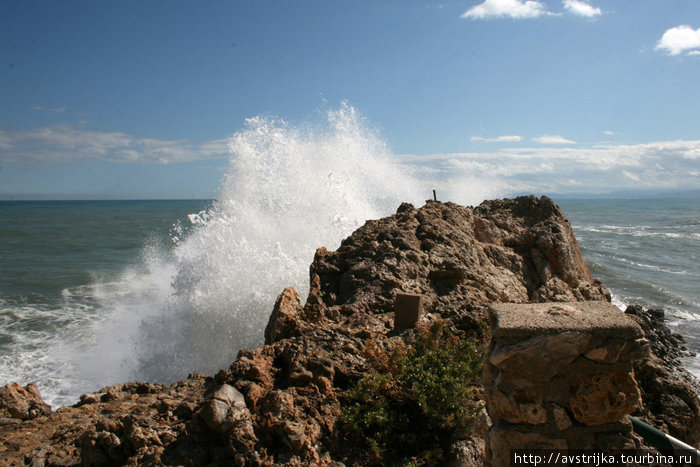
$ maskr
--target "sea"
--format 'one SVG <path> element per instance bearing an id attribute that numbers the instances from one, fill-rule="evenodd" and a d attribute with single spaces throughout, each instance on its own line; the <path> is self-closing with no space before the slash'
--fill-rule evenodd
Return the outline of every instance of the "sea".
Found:
<path id="1" fill-rule="evenodd" d="M 661 198 L 556 200 L 572 224 L 583 256 L 593 276 L 601 280 L 611 292 L 613 303 L 622 309 L 631 304 L 639 304 L 645 307 L 665 310 L 668 325 L 686 339 L 690 351 L 700 354 L 700 198 L 696 196 L 684 198 L 665 197 Z M 700 357 L 687 357 L 684 362 L 689 370 L 700 378 Z"/>
<path id="2" fill-rule="evenodd" d="M 318 247 L 338 248 L 339 242 L 367 220 L 392 214 L 403 200 L 421 205 L 429 192 L 411 174 L 402 171 L 380 138 L 360 121 L 351 107 L 331 112 L 323 130 L 295 127 L 268 118 L 254 118 L 230 139 L 231 157 L 214 200 L 104 200 L 0 201 L 0 384 L 36 382 L 45 400 L 55 408 L 76 403 L 80 395 L 116 383 L 133 380 L 170 383 L 197 371 L 210 374 L 229 365 L 240 350 L 263 343 L 263 331 L 277 295 L 292 284 L 304 298 L 308 291 L 308 268 Z M 666 310 L 669 324 L 687 339 L 689 348 L 700 353 L 700 203 L 698 199 L 555 199 L 569 219 L 591 272 L 612 291 L 613 302 L 621 308 L 634 303 Z M 493 195 L 475 184 L 469 198 L 452 200 L 473 205 Z M 685 362 L 690 370 L 700 376 L 700 360 L 690 356 Z"/>

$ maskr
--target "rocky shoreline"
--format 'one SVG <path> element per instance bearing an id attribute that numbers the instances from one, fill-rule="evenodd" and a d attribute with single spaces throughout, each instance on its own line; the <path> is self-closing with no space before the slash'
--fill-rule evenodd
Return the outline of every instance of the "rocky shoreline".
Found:
<path id="1" fill-rule="evenodd" d="M 417 329 L 394 330 L 394 300 L 397 293 L 421 294 L 425 305 L 421 325 L 442 321 L 452 334 L 486 344 L 489 338 L 488 306 L 495 303 L 610 301 L 610 292 L 592 277 L 582 258 L 571 227 L 563 213 L 549 198 L 528 197 L 487 201 L 474 208 L 433 201 L 418 209 L 404 202 L 393 216 L 368 222 L 341 243 L 336 251 L 319 248 L 310 267 L 310 292 L 304 304 L 293 287 L 285 289 L 277 299 L 264 335 L 265 346 L 240 351 L 235 362 L 212 377 L 196 373 L 172 385 L 129 382 L 81 396 L 80 403 L 51 412 L 33 386 L 8 385 L 0 390 L 0 465 L 66 466 L 75 465 L 363 465 L 378 461 L 345 434 L 339 422 L 346 392 L 375 368 L 367 343 L 386 350 L 396 343 L 413 344 Z M 683 340 L 664 324 L 663 312 L 632 306 L 625 311 L 638 322 L 650 343 L 650 354 L 633 365 L 643 404 L 634 415 L 696 447 L 700 441 L 700 406 L 698 381 L 679 362 L 686 352 Z M 488 416 L 484 411 L 477 430 L 468 438 L 455 441 L 442 459 L 454 465 L 482 465 Z"/>

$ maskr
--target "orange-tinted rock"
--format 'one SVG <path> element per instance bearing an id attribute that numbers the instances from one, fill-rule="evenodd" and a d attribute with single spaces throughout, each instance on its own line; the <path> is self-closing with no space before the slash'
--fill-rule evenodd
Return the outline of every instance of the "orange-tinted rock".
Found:
<path id="1" fill-rule="evenodd" d="M 44 402 L 35 383 L 31 383 L 23 387 L 19 383 L 13 382 L 0 388 L 0 417 L 4 417 L 22 419 L 33 419 L 39 416 L 51 413 L 51 407 Z"/>
<path id="2" fill-rule="evenodd" d="M 293 287 L 287 287 L 278 297 L 266 327 L 264 335 L 266 344 L 271 344 L 281 339 L 292 336 L 296 328 L 297 321 L 298 321 L 302 312 L 302 307 L 300 303 L 300 299 L 296 291 Z"/>
<path id="3" fill-rule="evenodd" d="M 641 404 L 641 393 L 632 372 L 618 371 L 600 374 L 583 380 L 578 383 L 578 388 L 573 398 L 569 401 L 569 405 L 576 420 L 587 425 L 599 425 L 619 421 L 623 416 L 633 413 Z"/>

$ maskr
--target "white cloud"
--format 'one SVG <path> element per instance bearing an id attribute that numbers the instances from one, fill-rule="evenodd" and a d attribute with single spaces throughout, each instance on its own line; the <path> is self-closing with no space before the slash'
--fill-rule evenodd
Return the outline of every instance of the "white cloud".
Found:
<path id="1" fill-rule="evenodd" d="M 615 136 L 616 134 L 616 133 L 610 130 L 605 130 L 604 133 L 605 135 L 610 136 Z"/>
<path id="2" fill-rule="evenodd" d="M 603 144 L 590 147 L 509 147 L 490 152 L 482 152 L 424 155 L 419 156 L 407 155 L 402 157 L 417 174 L 427 173 L 426 168 L 430 168 L 430 177 L 448 187 L 452 184 L 464 184 L 463 179 L 481 181 L 489 188 L 497 191 L 498 196 L 521 192 L 549 193 L 564 193 L 577 192 L 600 193 L 629 189 L 642 190 L 697 189 L 698 165 L 700 158 L 700 140 L 675 140 L 632 145 L 616 144 Z"/>
<path id="3" fill-rule="evenodd" d="M 64 107 L 48 108 L 40 106 L 34 106 L 33 109 L 39 111 L 46 111 L 55 113 L 60 114 L 64 114 L 68 109 L 67 107 L 63 106 Z"/>
<path id="4" fill-rule="evenodd" d="M 507 143 L 520 142 L 522 139 L 522 137 L 517 135 L 503 135 L 505 136 L 500 136 L 492 138 L 486 138 L 478 136 L 471 136 L 470 141 L 474 142 L 497 143 Z"/>
<path id="5" fill-rule="evenodd" d="M 545 6 L 540 2 L 535 0 L 485 0 L 483 3 L 473 6 L 460 16 L 463 18 L 476 19 L 487 19 L 500 17 L 521 18 L 533 18 L 541 16 L 547 13 Z"/>
<path id="6" fill-rule="evenodd" d="M 556 135 L 542 135 L 544 136 L 533 138 L 532 141 L 540 144 L 577 144 L 575 141 L 567 139 L 562 136 Z"/>
<path id="7" fill-rule="evenodd" d="M 591 18 L 598 16 L 602 14 L 601 8 L 594 7 L 588 3 L 584 1 L 578 0 L 564 0 L 563 2 L 564 8 L 574 15 Z"/>
<path id="8" fill-rule="evenodd" d="M 687 25 L 682 25 L 667 30 L 657 44 L 655 50 L 661 50 L 666 52 L 671 55 L 679 55 L 687 50 L 689 55 L 697 55 L 700 51 L 695 49 L 700 49 L 700 28 L 696 30 Z"/>
<path id="9" fill-rule="evenodd" d="M 64 107 L 60 107 L 47 109 L 48 110 L 55 113 L 62 114 L 66 113 L 67 109 L 67 107 L 63 106 Z"/>
<path id="10" fill-rule="evenodd" d="M 222 158 L 228 156 L 227 140 L 216 140 L 199 144 L 186 140 L 161 140 L 153 138 L 142 138 L 118 132 L 106 132 L 86 130 L 69 125 L 60 125 L 32 130 L 0 130 L 0 162 L 57 163 L 87 161 L 102 161 L 153 164 L 162 164 Z"/>

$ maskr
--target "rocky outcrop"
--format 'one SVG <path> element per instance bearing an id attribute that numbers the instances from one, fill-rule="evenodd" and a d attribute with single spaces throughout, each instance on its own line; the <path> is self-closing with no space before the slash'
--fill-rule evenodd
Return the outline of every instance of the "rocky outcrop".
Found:
<path id="1" fill-rule="evenodd" d="M 641 389 L 644 402 L 643 407 L 635 414 L 653 426 L 693 446 L 700 446 L 700 401 L 698 397 L 700 386 L 696 378 L 685 369 L 680 359 L 689 355 L 683 337 L 673 333 L 664 322 L 665 318 L 663 310 L 645 309 L 638 305 L 628 307 L 625 313 L 633 317 L 643 330 L 651 346 L 651 353 L 648 358 L 637 360 L 634 366 L 635 375 Z"/>
<path id="2" fill-rule="evenodd" d="M 350 464 L 365 460 L 364 453 L 346 439 L 338 424 L 345 392 L 371 370 L 376 349 L 386 349 L 394 342 L 411 343 L 416 335 L 415 329 L 394 329 L 394 303 L 397 294 L 419 294 L 422 298 L 419 325 L 442 319 L 451 333 L 488 341 L 488 308 L 492 303 L 569 302 L 610 299 L 610 294 L 600 282 L 592 279 L 573 236 L 572 227 L 557 206 L 548 198 L 523 197 L 510 200 L 487 201 L 474 208 L 432 201 L 418 209 L 404 202 L 393 216 L 368 222 L 345 240 L 335 252 L 319 247 L 310 268 L 310 291 L 304 305 L 293 288 L 284 289 L 277 301 L 264 334 L 265 345 L 241 351 L 235 361 L 212 378 L 196 375 L 170 386 L 130 383 L 114 386 L 82 397 L 80 403 L 31 420 L 0 425 L 0 456 L 5 456 L 9 465 L 23 465 L 36 461 L 37 465 L 157 465 L 166 464 L 189 465 Z M 484 436 L 475 435 L 452 446 L 453 463 L 472 462 L 484 455 Z M 644 410 L 654 415 L 659 411 L 646 396 L 654 394 L 641 383 Z M 572 422 L 571 417 L 553 407 L 552 415 L 562 426 Z M 610 353 L 587 349 L 593 359 L 613 358 Z M 534 397 L 531 414 L 520 414 L 538 419 L 538 399 Z M 562 346 L 577 345 L 568 341 L 551 344 Z M 699 413 L 689 405 L 690 417 Z"/>
<path id="3" fill-rule="evenodd" d="M 43 401 L 40 394 L 36 383 L 31 383 L 23 387 L 17 382 L 0 387 L 0 417 L 7 418 L 24 420 L 37 418 L 38 416 L 45 415 L 51 412 L 51 407 Z"/>
<path id="4" fill-rule="evenodd" d="M 307 306 L 308 311 L 339 313 L 348 306 L 379 313 L 391 311 L 395 294 L 400 291 L 422 294 L 426 299 L 426 308 L 441 313 L 447 308 L 453 308 L 455 299 L 465 303 L 552 301 L 610 300 L 610 294 L 601 283 L 592 279 L 573 236 L 573 231 L 565 216 L 549 198 L 522 197 L 514 200 L 487 201 L 475 208 L 430 201 L 419 210 L 408 204 L 402 204 L 394 216 L 376 221 L 369 221 L 343 242 L 336 252 L 330 252 L 324 248 L 318 249 L 311 268 L 312 289 Z"/>
<path id="5" fill-rule="evenodd" d="M 52 413 L 19 423 L 0 426 L 0 464 L 13 466 L 36 465 L 56 466 L 69 465 L 85 465 L 106 466 L 153 462 L 184 464 L 212 459 L 219 451 L 223 460 L 224 447 L 195 415 L 213 384 L 212 378 L 196 374 L 171 386 L 133 382 L 106 387 L 95 393 L 83 395 L 75 407 L 63 407 Z M 204 450 L 197 447 L 201 442 L 208 447 Z"/>

